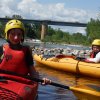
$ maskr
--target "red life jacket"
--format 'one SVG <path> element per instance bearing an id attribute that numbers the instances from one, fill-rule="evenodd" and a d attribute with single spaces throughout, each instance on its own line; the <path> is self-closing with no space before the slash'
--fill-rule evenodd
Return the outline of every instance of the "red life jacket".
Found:
<path id="1" fill-rule="evenodd" d="M 90 54 L 90 58 L 95 58 L 95 57 L 98 52 L 95 52 L 93 50 Z"/>
<path id="2" fill-rule="evenodd" d="M 18 74 L 27 75 L 29 71 L 28 68 L 28 67 L 25 60 L 25 55 L 27 50 L 28 49 L 24 47 L 23 46 L 21 50 L 14 50 L 10 48 L 8 44 L 4 44 L 6 45 L 3 45 L 3 49 L 4 55 L 3 59 L 0 65 L 0 69 L 5 70 L 12 71 L 18 73 Z"/>
<path id="3" fill-rule="evenodd" d="M 94 58 L 94 52 L 91 52 L 90 54 L 90 58 Z"/>

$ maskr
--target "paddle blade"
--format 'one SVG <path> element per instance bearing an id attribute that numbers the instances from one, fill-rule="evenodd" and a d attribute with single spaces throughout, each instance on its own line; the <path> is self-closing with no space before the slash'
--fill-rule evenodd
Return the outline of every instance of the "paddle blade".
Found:
<path id="1" fill-rule="evenodd" d="M 80 85 L 82 86 L 78 86 L 70 87 L 70 90 L 74 92 L 73 93 L 77 96 L 75 97 L 78 97 L 79 100 L 100 100 L 100 91 L 96 91 L 96 88 L 95 90 L 93 86 L 93 88 L 85 85 Z M 97 86 L 96 86 L 97 88 L 99 87 Z"/>

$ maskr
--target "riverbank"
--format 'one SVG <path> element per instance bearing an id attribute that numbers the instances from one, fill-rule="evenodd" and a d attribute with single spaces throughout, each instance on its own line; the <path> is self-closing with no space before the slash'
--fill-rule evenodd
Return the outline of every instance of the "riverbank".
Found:
<path id="1" fill-rule="evenodd" d="M 27 44 L 31 46 L 33 54 L 34 53 L 35 53 L 47 55 L 54 55 L 54 56 L 59 54 L 72 55 L 84 57 L 86 57 L 90 55 L 91 49 L 90 47 L 86 47 L 81 45 L 76 45 L 62 44 L 58 44 L 46 42 L 47 43 L 41 42 L 42 43 L 36 42 L 32 42 L 34 41 L 30 42 L 29 41 L 24 43 Z"/>

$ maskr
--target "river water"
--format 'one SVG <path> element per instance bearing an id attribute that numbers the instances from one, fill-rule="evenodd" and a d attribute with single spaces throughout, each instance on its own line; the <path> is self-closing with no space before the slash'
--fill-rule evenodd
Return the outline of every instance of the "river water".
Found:
<path id="1" fill-rule="evenodd" d="M 81 85 L 88 84 L 96 85 L 100 85 L 100 81 L 93 78 L 84 77 L 80 76 L 78 77 L 74 74 L 69 73 L 65 72 L 62 72 L 47 68 L 43 67 L 45 68 L 38 67 L 40 66 L 35 66 L 36 69 L 39 73 L 41 78 L 44 77 L 46 77 L 57 83 L 69 86 Z M 49 100 L 78 100 L 76 96 L 74 95 L 72 91 L 68 90 L 53 86 L 49 85 L 45 86 L 43 86 L 40 84 L 39 83 L 38 96 L 38 100 L 46 100 L 44 99 Z M 45 48 L 56 48 L 54 47 L 66 48 L 65 46 L 52 44 L 48 45 L 50 44 L 47 45 L 43 44 L 31 44 L 29 43 L 30 46 L 39 46 L 37 47 L 42 46 L 43 48 L 47 47 Z M 80 49 L 88 49 L 87 47 L 72 46 L 70 47 L 77 49 L 75 48 Z M 0 41 L 0 45 L 2 45 L 5 41 L 1 39 Z"/>

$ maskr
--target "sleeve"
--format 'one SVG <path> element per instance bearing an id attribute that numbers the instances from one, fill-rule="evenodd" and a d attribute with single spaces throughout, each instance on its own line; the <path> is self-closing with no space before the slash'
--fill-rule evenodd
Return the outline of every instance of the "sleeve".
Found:
<path id="1" fill-rule="evenodd" d="M 100 51 L 96 56 L 95 58 L 88 58 L 87 60 L 91 61 L 92 62 L 99 63 L 100 61 Z"/>
<path id="2" fill-rule="evenodd" d="M 32 51 L 30 48 L 30 47 L 27 48 L 26 57 L 26 61 L 28 66 L 33 66 L 34 64 L 33 60 Z"/>

